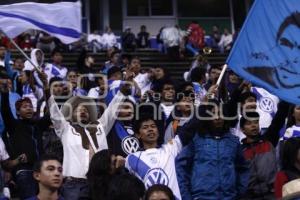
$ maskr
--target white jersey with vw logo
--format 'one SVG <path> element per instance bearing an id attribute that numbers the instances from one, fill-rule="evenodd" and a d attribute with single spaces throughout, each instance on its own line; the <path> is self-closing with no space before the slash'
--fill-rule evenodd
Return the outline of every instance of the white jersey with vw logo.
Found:
<path id="1" fill-rule="evenodd" d="M 166 144 L 165 144 L 160 148 L 156 148 L 148 149 L 144 151 L 139 151 L 128 156 L 127 156 L 125 165 L 128 170 L 142 180 L 147 188 L 155 184 L 160 184 L 167 185 L 173 192 L 177 199 L 181 199 L 176 173 L 175 166 L 175 159 L 178 154 L 182 149 L 182 145 L 181 141 L 177 135 L 175 138 Z"/>
<path id="2" fill-rule="evenodd" d="M 270 93 L 266 90 L 262 88 L 257 87 L 253 87 L 252 86 L 251 91 L 256 94 L 257 98 L 257 112 L 259 113 L 260 117 L 259 123 L 261 128 L 267 128 L 269 127 L 271 123 L 273 118 L 277 111 L 277 105 L 279 102 L 279 98 Z"/>

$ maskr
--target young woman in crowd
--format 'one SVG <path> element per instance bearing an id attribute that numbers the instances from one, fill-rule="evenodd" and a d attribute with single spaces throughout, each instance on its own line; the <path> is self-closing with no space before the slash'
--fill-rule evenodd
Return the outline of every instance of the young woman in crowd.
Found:
<path id="1" fill-rule="evenodd" d="M 274 185 L 274 187 L 276 199 L 280 200 L 282 197 L 282 190 L 284 185 L 289 182 L 298 179 L 300 179 L 300 138 L 298 137 L 294 137 L 296 138 L 291 138 L 286 141 L 285 142 L 283 147 L 282 160 L 282 170 L 277 173 Z"/>
<path id="2" fill-rule="evenodd" d="M 291 110 L 291 112 L 289 116 L 289 119 L 287 125 L 287 129 L 284 134 L 282 139 L 285 140 L 286 140 L 293 137 L 300 137 L 300 105 L 294 105 Z"/>
<path id="3" fill-rule="evenodd" d="M 111 155 L 109 150 L 103 150 L 98 152 L 92 157 L 87 175 L 87 180 L 89 187 L 90 195 L 90 199 L 93 200 L 104 200 L 108 199 L 108 192 L 110 184 L 114 176 L 123 172 L 121 167 L 125 163 L 120 163 L 120 161 L 116 156 L 112 155 Z"/>

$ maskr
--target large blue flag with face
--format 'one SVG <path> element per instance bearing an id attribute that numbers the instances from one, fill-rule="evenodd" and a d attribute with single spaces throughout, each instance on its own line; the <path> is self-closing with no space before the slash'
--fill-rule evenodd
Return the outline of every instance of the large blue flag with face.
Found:
<path id="1" fill-rule="evenodd" d="M 228 58 L 227 63 L 230 68 L 245 79 L 259 86 L 263 87 L 272 93 L 278 96 L 282 99 L 295 104 L 300 104 L 300 0 L 256 0 L 247 18 L 236 42 Z"/>

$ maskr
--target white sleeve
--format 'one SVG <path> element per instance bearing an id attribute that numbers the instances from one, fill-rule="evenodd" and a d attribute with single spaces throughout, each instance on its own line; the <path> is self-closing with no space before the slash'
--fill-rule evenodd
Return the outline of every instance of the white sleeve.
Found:
<path id="1" fill-rule="evenodd" d="M 35 90 L 34 95 L 37 99 L 37 100 L 41 100 L 43 97 L 43 90 L 37 86 L 35 86 Z"/>
<path id="2" fill-rule="evenodd" d="M 50 96 L 49 100 L 48 101 L 49 108 L 50 112 L 50 117 L 54 127 L 56 133 L 59 138 L 61 138 L 63 134 L 67 129 L 68 125 L 69 127 L 69 122 L 65 120 L 65 119 L 58 106 L 56 102 L 55 101 L 53 96 Z"/>
<path id="3" fill-rule="evenodd" d="M 45 63 L 45 67 L 44 72 L 46 73 L 48 82 L 48 84 L 51 78 L 52 78 L 51 69 L 52 68 L 51 64 L 47 63 L 46 65 Z"/>
<path id="4" fill-rule="evenodd" d="M 166 144 L 171 140 L 175 137 L 174 136 L 173 126 L 172 121 L 167 127 L 165 131 L 164 142 Z"/>
<path id="5" fill-rule="evenodd" d="M 114 46 L 117 42 L 117 39 L 115 35 L 114 35 L 112 43 L 113 43 Z"/>
<path id="6" fill-rule="evenodd" d="M 171 140 L 167 143 L 163 145 L 163 148 L 168 152 L 175 157 L 179 154 L 182 149 L 182 144 L 180 139 L 178 135 L 176 135 L 174 139 Z"/>
<path id="7" fill-rule="evenodd" d="M 130 165 L 129 162 L 129 158 L 130 156 L 134 156 L 134 154 L 129 154 L 126 158 L 125 164 L 125 168 L 129 171 L 129 173 L 134 175 L 142 181 L 144 181 L 141 179 L 143 178 L 139 176 L 139 174 L 134 170 L 138 170 L 137 169 L 133 169 Z"/>
<path id="8" fill-rule="evenodd" d="M 218 44 L 218 46 L 222 46 L 224 42 L 224 35 L 222 35 L 220 40 Z"/>
<path id="9" fill-rule="evenodd" d="M 43 87 L 43 83 L 42 82 L 38 76 L 38 74 L 35 70 L 33 73 L 35 80 L 36 81 L 38 86 Z"/>
<path id="10" fill-rule="evenodd" d="M 68 69 L 64 67 L 64 69 L 62 71 L 61 75 L 62 77 L 60 78 L 65 79 L 67 75 Z"/>
<path id="11" fill-rule="evenodd" d="M 4 161 L 10 158 L 9 157 L 9 156 L 6 150 L 5 144 L 4 143 L 1 137 L 0 140 L 0 161 Z"/>
<path id="12" fill-rule="evenodd" d="M 109 132 L 114 124 L 115 121 L 117 117 L 117 114 L 118 108 L 120 104 L 125 98 L 125 96 L 119 91 L 114 97 L 107 108 L 106 109 L 102 115 L 98 120 L 99 123 L 101 124 L 106 135 L 108 135 Z"/>
<path id="13" fill-rule="evenodd" d="M 98 93 L 96 88 L 91 88 L 89 91 L 87 96 L 93 98 L 98 98 L 99 97 L 99 93 Z"/>

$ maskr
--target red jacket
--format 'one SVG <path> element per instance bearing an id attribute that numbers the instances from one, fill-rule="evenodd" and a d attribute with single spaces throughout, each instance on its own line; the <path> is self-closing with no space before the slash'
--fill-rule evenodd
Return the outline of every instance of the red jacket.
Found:
<path id="1" fill-rule="evenodd" d="M 189 35 L 188 40 L 194 47 L 199 48 L 203 48 L 205 46 L 204 35 L 204 30 L 197 24 L 193 23 L 189 25 L 188 29 Z"/>

